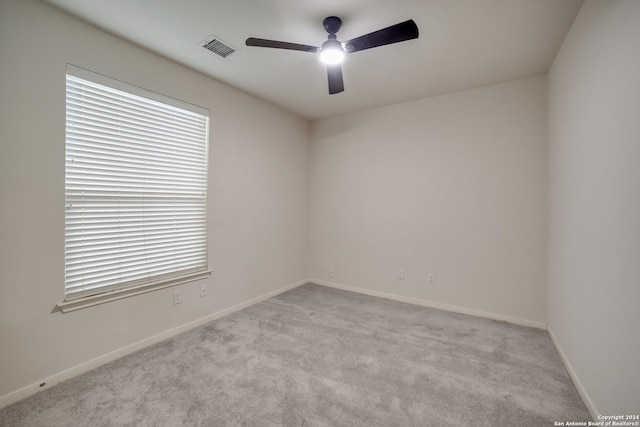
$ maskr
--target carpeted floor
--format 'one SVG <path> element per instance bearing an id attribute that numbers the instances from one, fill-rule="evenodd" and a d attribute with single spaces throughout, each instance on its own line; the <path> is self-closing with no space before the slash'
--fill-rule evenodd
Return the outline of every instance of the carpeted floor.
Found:
<path id="1" fill-rule="evenodd" d="M 323 426 L 552 426 L 554 421 L 591 419 L 545 331 L 505 323 L 396 302 L 315 285 L 310 283 L 138 352 L 60 384 L 0 410 L 1 426 L 296 426 L 300 427 Z"/>

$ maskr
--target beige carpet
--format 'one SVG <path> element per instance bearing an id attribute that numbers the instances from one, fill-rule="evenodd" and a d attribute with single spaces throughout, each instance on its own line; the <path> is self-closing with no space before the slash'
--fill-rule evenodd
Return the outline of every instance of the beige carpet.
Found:
<path id="1" fill-rule="evenodd" d="M 307 284 L 67 381 L 0 410 L 1 426 L 364 426 L 553 426 L 553 421 L 591 420 L 546 332 L 535 329 L 381 299 L 315 285 Z"/>

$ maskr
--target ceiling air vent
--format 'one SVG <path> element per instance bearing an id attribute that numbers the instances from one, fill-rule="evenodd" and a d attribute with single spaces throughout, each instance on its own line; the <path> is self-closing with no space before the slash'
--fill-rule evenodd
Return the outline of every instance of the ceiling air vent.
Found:
<path id="1" fill-rule="evenodd" d="M 213 35 L 211 35 L 201 42 L 200 46 L 224 58 L 225 58 L 237 51 L 233 48 L 228 44 L 217 37 Z"/>

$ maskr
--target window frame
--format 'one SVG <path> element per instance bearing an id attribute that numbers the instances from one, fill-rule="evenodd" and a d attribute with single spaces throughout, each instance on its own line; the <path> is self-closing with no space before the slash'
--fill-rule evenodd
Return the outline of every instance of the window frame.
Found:
<path id="1" fill-rule="evenodd" d="M 198 266 L 196 271 L 179 270 L 170 277 L 156 274 L 147 279 L 125 281 L 118 284 L 102 285 L 69 293 L 70 286 L 67 275 L 68 267 L 67 243 L 68 239 L 68 209 L 67 200 L 69 193 L 67 164 L 69 146 L 68 117 L 69 98 L 65 95 L 65 228 L 65 283 L 64 287 L 65 299 L 57 305 L 62 312 L 72 311 L 91 306 L 189 282 L 208 278 L 211 273 L 208 260 L 207 217 L 208 173 L 208 157 L 210 118 L 209 110 L 120 81 L 67 63 L 67 69 L 65 75 L 65 87 L 69 87 L 68 76 L 80 79 L 118 91 L 123 92 L 134 97 L 143 98 L 152 102 L 197 114 L 205 118 L 204 143 L 204 154 L 200 161 L 204 160 L 204 194 L 201 203 L 205 206 L 198 209 L 204 217 L 204 231 L 199 233 L 204 236 L 204 267 Z M 147 197 L 149 193 L 142 193 L 142 198 Z M 137 212 L 144 212 L 144 208 L 139 208 Z M 144 241 L 143 245 L 145 253 L 147 247 Z M 113 172 L 113 177 L 120 177 Z"/>

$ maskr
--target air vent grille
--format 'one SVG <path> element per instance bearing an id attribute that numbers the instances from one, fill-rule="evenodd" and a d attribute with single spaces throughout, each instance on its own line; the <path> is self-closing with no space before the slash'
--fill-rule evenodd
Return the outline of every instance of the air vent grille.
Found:
<path id="1" fill-rule="evenodd" d="M 202 47 L 224 58 L 225 58 L 237 51 L 227 43 L 223 41 L 219 38 L 212 35 L 200 43 Z"/>

